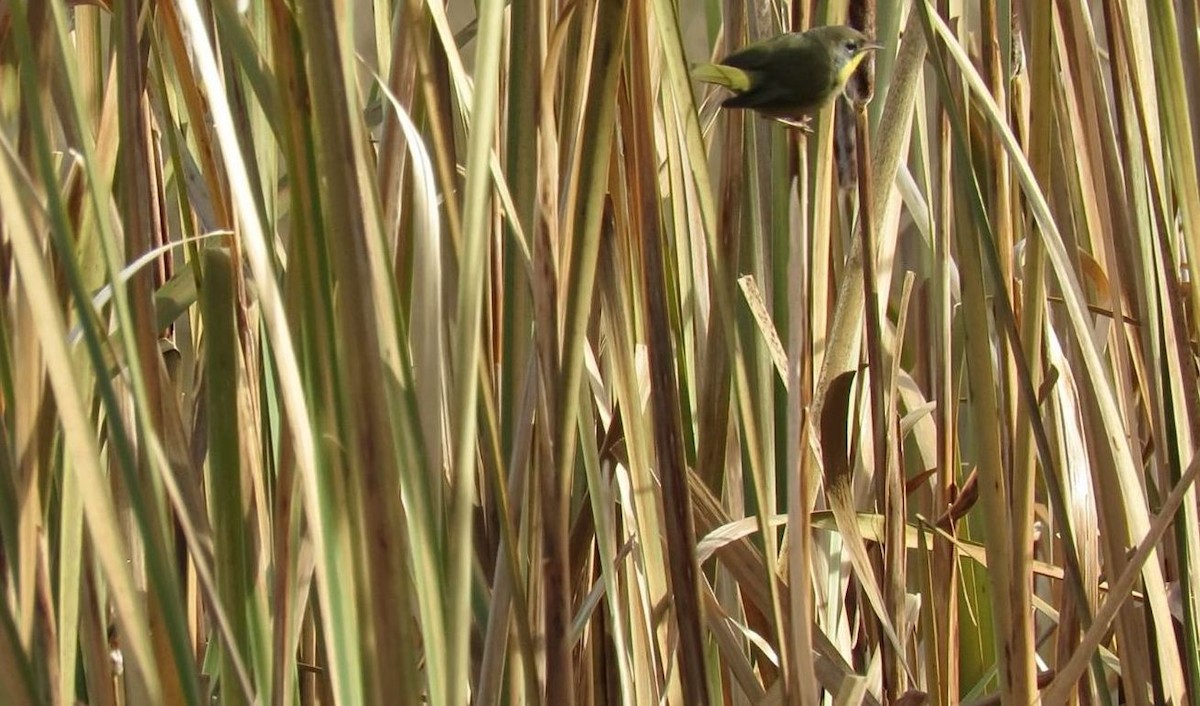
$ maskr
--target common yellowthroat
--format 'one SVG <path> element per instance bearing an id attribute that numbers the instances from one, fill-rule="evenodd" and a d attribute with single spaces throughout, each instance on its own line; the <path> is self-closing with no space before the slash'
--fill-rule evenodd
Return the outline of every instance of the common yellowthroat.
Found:
<path id="1" fill-rule="evenodd" d="M 850 26 L 818 26 L 805 32 L 785 33 L 750 45 L 726 57 L 716 64 L 704 63 L 693 68 L 692 75 L 699 81 L 719 85 L 733 91 L 734 95 L 723 102 L 723 107 L 751 109 L 785 124 L 808 131 L 810 118 L 843 91 L 848 80 L 867 53 L 882 47 Z"/>

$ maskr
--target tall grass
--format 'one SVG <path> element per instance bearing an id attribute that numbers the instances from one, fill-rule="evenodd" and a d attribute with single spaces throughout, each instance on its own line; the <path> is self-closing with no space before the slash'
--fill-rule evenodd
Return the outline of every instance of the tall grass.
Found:
<path id="1" fill-rule="evenodd" d="M 1193 703 L 1200 693 L 1200 461 L 1197 304 L 1190 267 L 1200 255 L 1200 48 L 1195 0 L 800 2 L 617 0 L 422 3 L 418 0 L 0 0 L 0 702 L 7 704 L 722 704 Z M 843 104 L 820 115 L 810 136 L 715 105 L 722 97 L 690 81 L 689 66 L 782 30 L 847 21 L 870 26 L 884 47 Z"/>

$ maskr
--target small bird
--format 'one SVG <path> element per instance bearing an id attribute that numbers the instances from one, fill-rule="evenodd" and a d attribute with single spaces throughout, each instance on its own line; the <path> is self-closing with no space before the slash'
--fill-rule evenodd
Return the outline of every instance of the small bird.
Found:
<path id="1" fill-rule="evenodd" d="M 790 126 L 809 132 L 810 118 L 843 91 L 849 78 L 867 53 L 883 47 L 850 26 L 837 25 L 817 27 L 804 32 L 785 33 L 750 45 L 724 58 L 718 64 L 704 63 L 693 68 L 692 74 L 697 80 L 722 86 L 735 93 L 721 104 L 726 108 L 748 108 Z"/>

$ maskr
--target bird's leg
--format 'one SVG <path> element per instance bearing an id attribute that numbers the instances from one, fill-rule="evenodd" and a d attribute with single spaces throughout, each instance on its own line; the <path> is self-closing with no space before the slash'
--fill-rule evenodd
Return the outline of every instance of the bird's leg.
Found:
<path id="1" fill-rule="evenodd" d="M 776 118 L 776 121 L 787 127 L 795 129 L 805 133 L 813 134 L 813 129 L 811 125 L 811 116 L 806 115 L 798 118 Z"/>

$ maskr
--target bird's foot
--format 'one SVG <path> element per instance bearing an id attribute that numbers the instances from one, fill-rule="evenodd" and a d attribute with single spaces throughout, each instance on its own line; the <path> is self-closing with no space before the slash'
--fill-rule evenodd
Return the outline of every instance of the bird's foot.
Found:
<path id="1" fill-rule="evenodd" d="M 798 130 L 807 134 L 811 134 L 814 132 L 811 123 L 811 116 L 805 116 L 796 119 L 790 118 L 776 118 L 776 121 L 787 127 Z"/>

